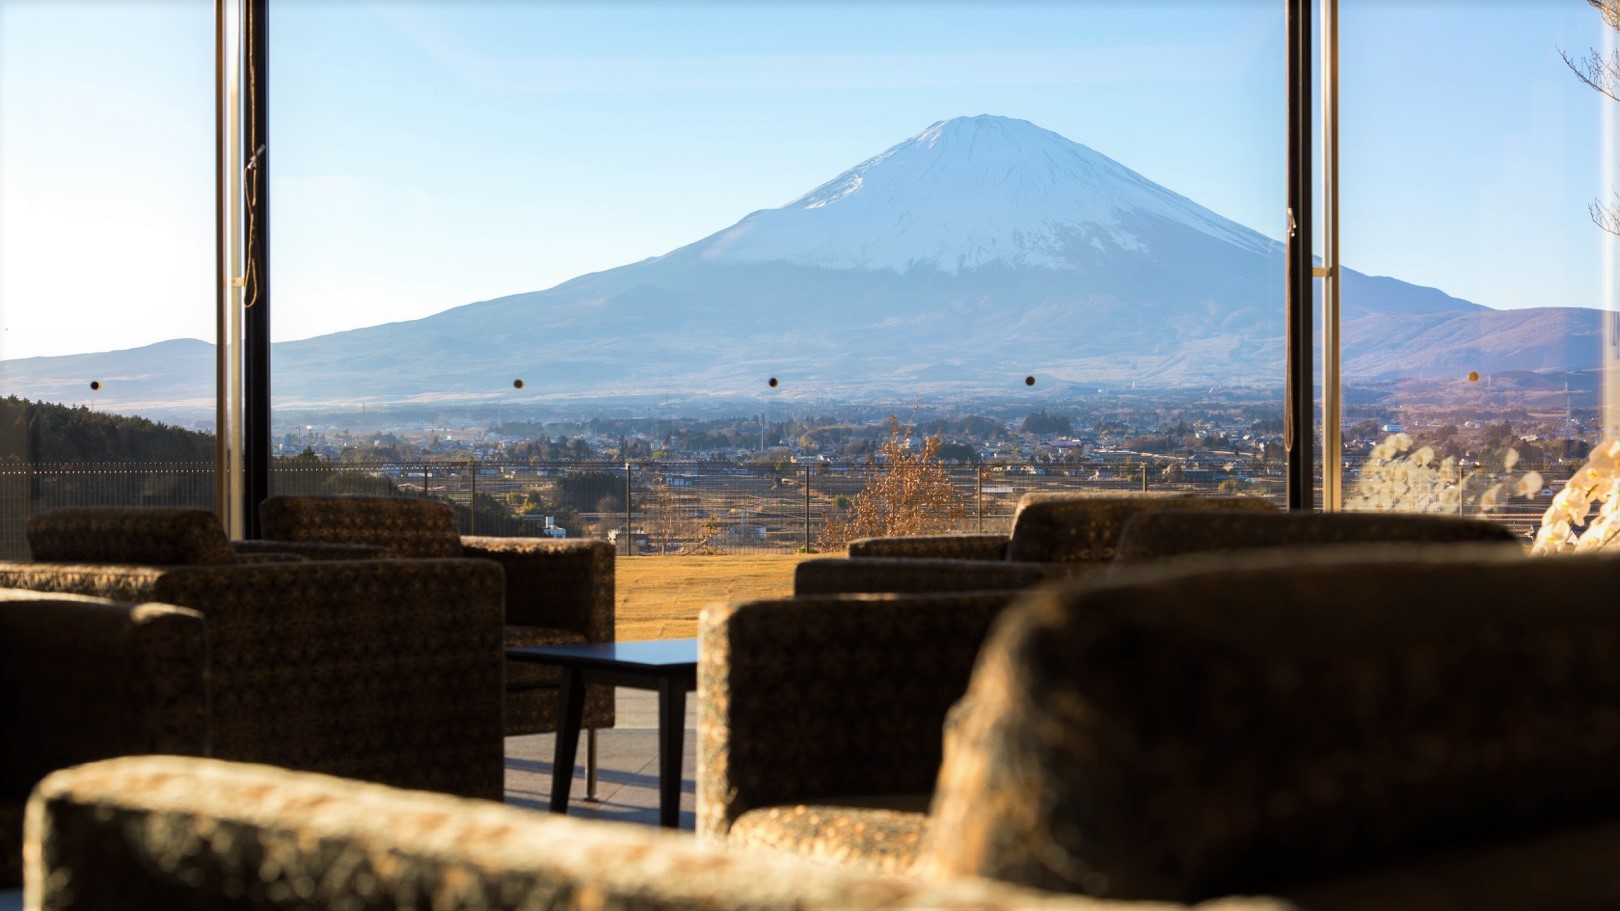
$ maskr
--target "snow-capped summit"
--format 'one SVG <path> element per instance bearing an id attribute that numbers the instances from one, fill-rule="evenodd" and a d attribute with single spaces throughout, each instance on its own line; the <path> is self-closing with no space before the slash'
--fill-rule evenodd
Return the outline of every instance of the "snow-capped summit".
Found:
<path id="1" fill-rule="evenodd" d="M 1155 219 L 1164 219 L 1253 252 L 1264 252 L 1271 244 L 1265 237 L 1162 187 L 1102 154 L 1024 120 L 990 115 L 942 120 L 782 207 L 754 213 L 706 242 L 700 256 L 712 263 L 780 262 L 835 269 L 908 271 L 919 266 L 952 274 L 989 265 L 1083 270 L 1100 255 L 1115 251 L 1152 252 Z"/>

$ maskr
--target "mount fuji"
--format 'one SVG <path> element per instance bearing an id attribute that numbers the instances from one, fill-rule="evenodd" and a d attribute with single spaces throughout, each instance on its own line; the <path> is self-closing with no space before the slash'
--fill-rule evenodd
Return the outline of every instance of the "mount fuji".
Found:
<path id="1" fill-rule="evenodd" d="M 920 267 L 953 275 L 986 267 L 1095 271 L 1120 254 L 1153 254 L 1152 242 L 1165 226 L 1191 230 L 1251 254 L 1268 255 L 1272 242 L 1156 184 L 1103 155 L 1025 121 L 985 115 L 940 122 L 780 208 L 758 212 L 700 244 L 700 256 L 709 263 L 783 263 L 837 270 L 890 270 L 901 274 Z"/>
<path id="2" fill-rule="evenodd" d="M 661 256 L 567 281 L 553 288 L 460 306 L 429 317 L 274 345 L 273 364 L 277 408 L 344 404 L 715 400 L 757 398 L 769 377 L 781 378 L 777 394 L 854 401 L 1005 395 L 1035 375 L 1048 393 L 1107 384 L 1282 386 L 1284 363 L 1283 244 L 1198 205 L 1098 152 L 1023 120 L 987 115 L 941 121 L 779 208 L 754 212 L 730 227 Z M 1433 289 L 1345 270 L 1344 371 L 1349 378 L 1378 379 L 1438 371 L 1584 369 L 1597 362 L 1598 312 L 1572 308 L 1494 311 Z M 177 352 L 155 346 L 147 365 L 136 351 L 0 362 L 0 380 L 8 391 L 78 388 L 102 364 L 119 372 L 101 377 L 108 408 L 120 396 L 147 404 L 176 395 Z"/>

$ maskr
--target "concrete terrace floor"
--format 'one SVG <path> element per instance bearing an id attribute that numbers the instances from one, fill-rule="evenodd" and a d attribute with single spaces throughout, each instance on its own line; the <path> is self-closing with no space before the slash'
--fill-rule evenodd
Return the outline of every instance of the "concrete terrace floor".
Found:
<path id="1" fill-rule="evenodd" d="M 585 739 L 582 735 L 570 796 L 568 816 L 658 825 L 657 696 L 651 691 L 621 688 L 616 690 L 616 726 L 598 734 L 598 800 L 586 802 L 584 769 Z M 551 791 L 555 735 L 544 734 L 506 738 L 506 804 L 546 812 Z M 697 693 L 687 693 L 683 760 L 680 829 L 691 831 L 695 825 L 695 728 Z"/>
<path id="2" fill-rule="evenodd" d="M 616 691 L 616 727 L 598 734 L 598 792 L 596 801 L 585 801 L 584 762 L 585 744 L 582 736 L 571 793 L 569 816 L 653 825 L 658 821 L 657 696 L 651 691 L 621 688 Z M 506 738 L 506 804 L 547 813 L 551 788 L 555 735 L 547 734 Z M 695 741 L 696 693 L 688 693 L 683 761 L 680 829 L 690 831 L 695 825 Z M 0 911 L 22 911 L 22 898 L 20 890 L 0 890 Z"/>

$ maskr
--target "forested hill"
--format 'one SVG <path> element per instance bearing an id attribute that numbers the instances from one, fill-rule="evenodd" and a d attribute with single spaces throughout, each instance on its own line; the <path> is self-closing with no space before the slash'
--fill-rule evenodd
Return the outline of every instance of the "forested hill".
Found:
<path id="1" fill-rule="evenodd" d="M 216 456 L 214 436 L 138 417 L 96 412 L 84 406 L 73 407 L 6 396 L 0 403 L 0 463 L 31 461 L 35 463 L 94 462 L 212 462 Z"/>

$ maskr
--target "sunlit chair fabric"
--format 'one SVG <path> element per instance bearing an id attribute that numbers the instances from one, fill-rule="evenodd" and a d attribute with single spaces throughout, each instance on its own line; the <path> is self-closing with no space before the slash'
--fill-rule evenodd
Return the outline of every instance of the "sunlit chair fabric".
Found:
<path id="1" fill-rule="evenodd" d="M 265 540 L 322 543 L 368 544 L 386 547 L 392 556 L 418 558 L 459 557 L 464 555 L 453 509 L 446 503 L 428 498 L 353 496 L 279 496 L 266 499 L 259 510 Z"/>
<path id="2" fill-rule="evenodd" d="M 1008 559 L 1009 537 L 1005 535 L 964 534 L 960 535 L 938 535 L 877 537 L 858 539 L 849 543 L 846 554 L 850 557 L 919 559 L 924 558 L 1000 561 Z"/>
<path id="3" fill-rule="evenodd" d="M 791 908 L 806 911 L 937 911 L 948 907 L 981 911 L 1171 911 L 1100 903 L 1082 897 L 1041 893 L 980 879 L 905 879 L 846 870 L 765 853 L 727 850 L 654 827 L 574 818 L 261 766 L 177 757 L 137 757 L 111 760 L 54 774 L 42 784 L 36 796 L 30 872 L 41 911 L 145 911 L 159 907 L 221 910 L 453 908 L 465 911 L 527 911 L 544 908 L 655 909 L 663 911 L 753 911 Z M 1228 900 L 1202 911 L 1291 911 L 1277 901 Z"/>
<path id="4" fill-rule="evenodd" d="M 362 559 L 389 555 L 389 548 L 367 545 L 302 542 L 228 541 L 218 516 L 213 511 L 183 507 L 67 507 L 46 512 L 29 520 L 26 537 L 32 559 L 43 562 L 116 563 L 152 565 L 216 565 L 250 562 L 288 562 L 300 559 Z"/>
<path id="5" fill-rule="evenodd" d="M 74 507 L 50 511 L 29 519 L 26 540 L 33 560 L 44 562 L 113 563 L 156 565 L 217 565 L 238 563 L 218 516 L 213 511 L 190 508 L 150 507 L 137 509 L 110 507 Z"/>
<path id="6" fill-rule="evenodd" d="M 1114 559 L 1124 523 L 1143 513 L 1169 508 L 1221 512 L 1277 512 L 1277 506 L 1267 499 L 1249 496 L 1212 497 L 1177 493 L 1139 493 L 1128 495 L 1079 495 L 1060 493 L 1033 493 L 1023 496 L 1015 514 L 1007 548 L 1007 559 L 1012 562 L 1106 565 Z"/>
<path id="7" fill-rule="evenodd" d="M 1501 524 L 1482 519 L 1394 512 L 1217 512 L 1178 510 L 1148 512 L 1130 518 L 1123 529 L 1114 561 L 1115 568 L 1142 562 L 1189 555 L 1272 547 L 1410 542 L 1415 543 L 1446 543 L 1497 542 L 1505 544 L 1527 543 Z"/>
<path id="8" fill-rule="evenodd" d="M 260 508 L 262 530 L 271 547 L 284 542 L 333 545 L 346 544 L 383 546 L 393 556 L 408 558 L 473 557 L 499 562 L 505 575 L 505 643 L 506 647 L 614 642 L 615 632 L 614 549 L 602 541 L 513 538 L 458 535 L 454 510 L 446 503 L 425 498 L 349 496 L 280 496 L 267 499 Z M 506 734 L 510 735 L 552 732 L 557 729 L 560 674 L 554 667 L 506 661 Z M 609 728 L 614 724 L 613 688 L 593 685 L 586 692 L 584 727 Z"/>
<path id="9" fill-rule="evenodd" d="M 732 844 L 774 848 L 890 873 L 910 869 L 927 822 L 925 812 L 941 760 L 941 733 L 951 706 L 965 692 L 975 659 L 995 616 L 1018 595 L 1006 591 L 965 594 L 890 594 L 795 598 L 710 606 L 701 613 L 699 632 L 698 832 Z"/>
<path id="10" fill-rule="evenodd" d="M 131 604 L 73 595 L 54 595 L 0 589 L 0 889 L 20 887 L 24 805 L 33 787 L 52 770 L 121 755 L 155 753 L 206 755 L 209 749 L 208 656 L 205 622 L 197 611 L 161 604 Z"/>
<path id="11" fill-rule="evenodd" d="M 483 559 L 390 559 L 175 563 L 193 551 L 155 552 L 139 538 L 194 541 L 209 521 L 221 544 L 210 552 L 230 553 L 217 519 L 208 511 L 130 509 L 128 519 L 109 523 L 104 511 L 63 511 L 38 517 L 30 526 L 34 552 L 49 554 L 61 562 L 0 563 L 0 587 L 88 595 L 128 602 L 160 602 L 194 609 L 206 619 L 212 659 L 210 682 L 212 755 L 471 796 L 501 797 L 504 787 L 503 696 L 503 580 L 500 566 Z M 129 535 L 134 557 L 170 559 L 164 564 L 116 563 L 111 529 L 139 529 Z M 73 562 L 71 540 L 85 540 L 91 562 Z"/>
<path id="12" fill-rule="evenodd" d="M 1031 493 L 1020 499 L 1010 536 L 955 535 L 860 539 L 849 544 L 848 558 L 817 558 L 799 563 L 795 573 L 795 594 L 806 596 L 855 592 L 906 592 L 988 590 L 1024 587 L 1053 578 L 1088 578 L 1102 573 L 1113 560 L 1124 524 L 1134 515 L 1159 509 L 1276 512 L 1276 505 L 1259 497 L 1211 497 L 1165 492 L 1133 494 Z"/>

